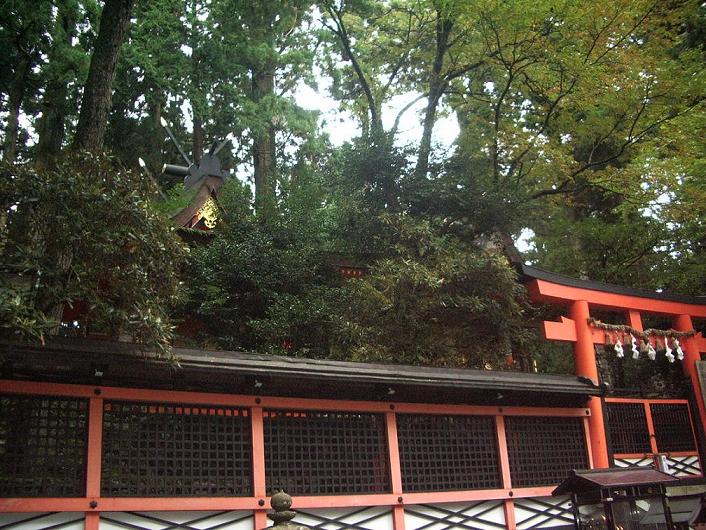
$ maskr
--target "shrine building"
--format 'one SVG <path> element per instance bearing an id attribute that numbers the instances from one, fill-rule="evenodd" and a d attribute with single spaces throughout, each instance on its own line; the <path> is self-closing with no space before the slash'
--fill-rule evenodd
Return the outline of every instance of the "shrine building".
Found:
<path id="1" fill-rule="evenodd" d="M 542 323 L 543 340 L 559 342 L 573 350 L 574 376 L 525 372 L 434 368 L 301 359 L 239 352 L 175 349 L 180 369 L 129 344 L 85 339 L 59 339 L 43 344 L 0 342 L 0 530 L 167 530 L 261 530 L 268 525 L 269 497 L 280 488 L 293 496 L 297 523 L 320 529 L 393 530 L 599 528 L 577 520 L 570 495 L 551 493 L 576 470 L 655 467 L 672 477 L 665 484 L 673 528 L 688 528 L 706 489 L 704 474 L 706 409 L 704 405 L 706 339 L 697 331 L 706 319 L 706 298 L 648 292 L 570 278 L 523 265 L 520 275 L 534 303 L 554 306 L 560 318 Z M 607 364 L 618 366 L 635 356 L 635 362 L 661 362 L 670 369 L 679 384 L 657 392 L 622 390 L 604 375 Z M 641 516 L 636 504 L 635 528 L 665 528 Z M 642 323 L 656 319 L 669 324 L 649 330 Z"/>

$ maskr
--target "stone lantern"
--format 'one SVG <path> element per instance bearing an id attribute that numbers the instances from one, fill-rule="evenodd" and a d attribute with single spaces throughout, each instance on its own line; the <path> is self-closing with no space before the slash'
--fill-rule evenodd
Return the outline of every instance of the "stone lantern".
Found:
<path id="1" fill-rule="evenodd" d="M 291 510 L 292 502 L 292 497 L 284 491 L 280 491 L 271 496 L 271 503 L 274 513 L 268 514 L 268 516 L 275 524 L 268 529 L 277 530 L 311 530 L 309 527 L 291 522 L 296 515 L 296 511 Z"/>

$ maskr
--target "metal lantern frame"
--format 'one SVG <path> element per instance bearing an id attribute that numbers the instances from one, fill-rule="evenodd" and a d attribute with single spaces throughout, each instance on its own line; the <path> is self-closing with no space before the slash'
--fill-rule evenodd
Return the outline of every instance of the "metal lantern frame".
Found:
<path id="1" fill-rule="evenodd" d="M 572 505 L 576 526 L 580 530 L 633 530 L 661 528 L 668 530 L 675 530 L 666 492 L 666 486 L 675 483 L 674 477 L 652 468 L 612 468 L 593 470 L 576 470 L 554 490 L 553 495 L 571 495 Z"/>

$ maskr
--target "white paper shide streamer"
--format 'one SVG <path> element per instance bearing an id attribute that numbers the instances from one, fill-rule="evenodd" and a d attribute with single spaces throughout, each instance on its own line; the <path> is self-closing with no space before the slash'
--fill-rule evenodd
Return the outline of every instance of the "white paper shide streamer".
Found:
<path id="1" fill-rule="evenodd" d="M 632 335 L 629 337 L 631 338 L 631 342 L 632 358 L 636 360 L 640 358 L 640 352 L 638 347 L 636 338 Z"/>
<path id="2" fill-rule="evenodd" d="M 670 363 L 674 363 L 675 359 L 675 354 L 674 356 L 673 351 L 669 344 L 670 341 L 669 338 L 665 338 L 664 344 L 665 346 L 665 356 L 668 360 Z"/>

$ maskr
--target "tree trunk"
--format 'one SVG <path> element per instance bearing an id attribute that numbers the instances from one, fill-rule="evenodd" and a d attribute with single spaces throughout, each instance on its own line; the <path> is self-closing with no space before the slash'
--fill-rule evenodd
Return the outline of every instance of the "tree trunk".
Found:
<path id="1" fill-rule="evenodd" d="M 370 119 L 369 130 L 369 138 L 374 142 L 379 141 L 384 135 L 384 129 L 382 124 L 381 107 L 377 100 L 361 66 L 356 55 L 353 50 L 351 40 L 346 27 L 342 11 L 339 11 L 331 5 L 326 5 L 326 9 L 328 13 L 334 21 L 336 28 L 334 32 L 338 38 L 343 49 L 344 57 L 351 62 L 352 67 L 365 96 L 368 107 L 368 111 Z"/>
<path id="2" fill-rule="evenodd" d="M 66 108 L 67 84 L 58 80 L 50 80 L 47 85 L 42 104 L 42 115 L 38 126 L 39 138 L 36 155 L 38 164 L 45 167 L 51 164 L 54 159 L 60 153 L 65 135 L 64 121 Z"/>
<path id="3" fill-rule="evenodd" d="M 46 166 L 50 165 L 55 157 L 60 153 L 65 136 L 65 119 L 67 107 L 68 86 L 66 74 L 74 68 L 72 62 L 66 59 L 62 52 L 62 48 L 72 49 L 72 41 L 76 34 L 76 27 L 78 15 L 76 5 L 70 2 L 61 2 L 59 6 L 59 10 L 53 34 L 53 44 L 48 57 L 49 64 L 61 64 L 53 78 L 48 80 L 42 102 L 42 114 L 38 127 L 38 133 L 39 137 L 36 156 L 39 165 Z"/>
<path id="4" fill-rule="evenodd" d="M 62 288 L 66 287 L 67 280 L 73 261 L 73 253 L 69 248 L 65 248 L 58 251 L 55 262 L 58 270 L 62 271 L 62 277 L 59 281 Z M 48 335 L 57 335 L 61 329 L 61 324 L 63 319 L 64 307 L 64 301 L 55 301 L 46 308 L 45 315 L 56 324 L 48 330 Z"/>
<path id="5" fill-rule="evenodd" d="M 423 122 L 423 130 L 419 148 L 417 164 L 415 170 L 415 175 L 417 179 L 426 178 L 428 171 L 433 129 L 435 124 L 437 108 L 445 89 L 445 81 L 442 75 L 445 56 L 449 46 L 449 37 L 453 26 L 452 22 L 443 16 L 441 12 L 437 10 L 435 56 L 429 79 L 428 101 Z"/>
<path id="6" fill-rule="evenodd" d="M 106 0 L 101 17 L 100 27 L 90 65 L 88 78 L 84 87 L 83 97 L 76 134 L 72 148 L 87 150 L 96 152 L 102 149 L 112 97 L 112 88 L 119 52 L 125 36 L 130 19 L 130 14 L 135 0 Z"/>
<path id="7" fill-rule="evenodd" d="M 204 143 L 203 121 L 199 112 L 194 107 L 193 118 L 192 149 L 193 162 L 198 163 L 203 155 Z"/>
<path id="8" fill-rule="evenodd" d="M 200 39 L 201 35 L 199 34 L 202 30 L 198 22 L 198 3 L 192 0 L 191 5 L 192 23 L 189 40 L 190 47 L 192 48 L 191 61 L 191 103 L 193 120 L 192 143 L 192 157 L 194 163 L 198 163 L 203 156 L 204 144 L 204 134 L 203 127 L 204 111 L 208 106 L 205 100 L 204 90 L 199 86 L 202 79 L 202 52 Z"/>
<path id="9" fill-rule="evenodd" d="M 419 148 L 417 164 L 415 168 L 415 176 L 418 178 L 426 178 L 429 168 L 429 160 L 431 153 L 431 143 L 433 130 L 436 118 L 436 111 L 443 92 L 440 86 L 433 86 L 428 97 L 428 101 L 423 122 L 423 126 L 422 135 Z"/>
<path id="10" fill-rule="evenodd" d="M 572 224 L 578 224 L 581 220 L 582 216 L 578 208 L 570 204 L 565 204 L 564 209 L 567 219 L 569 219 Z M 587 255 L 582 242 L 578 237 L 571 237 L 569 240 L 569 244 L 572 248 L 572 256 L 579 257 Z M 584 266 L 579 266 L 575 272 L 575 273 L 580 279 L 587 280 L 591 278 L 591 276 Z M 577 265 L 580 260 L 577 260 Z"/>
<path id="11" fill-rule="evenodd" d="M 152 126 L 154 133 L 150 135 L 151 153 L 159 157 L 158 160 L 163 158 L 163 153 L 164 144 L 161 124 L 162 110 L 162 100 L 155 97 L 156 101 L 151 106 L 151 110 Z"/>
<path id="12" fill-rule="evenodd" d="M 5 136 L 3 148 L 3 160 L 7 162 L 12 162 L 15 160 L 17 151 L 18 123 L 20 108 L 24 96 L 28 74 L 29 74 L 31 64 L 30 57 L 25 53 L 20 50 L 20 57 L 13 76 L 8 95 L 8 108 L 9 112 L 5 130 Z"/>
<path id="13" fill-rule="evenodd" d="M 268 117 L 268 124 L 264 131 L 258 133 L 254 138 L 253 153 L 255 192 L 255 209 L 259 212 L 273 204 L 275 188 L 274 176 L 275 166 L 275 128 L 270 117 Z M 267 96 L 274 94 L 274 75 L 271 68 L 253 71 L 252 76 L 253 100 L 258 103 Z"/>
<path id="14" fill-rule="evenodd" d="M 369 131 L 370 137 L 374 141 L 379 138 L 383 138 L 387 135 L 383 126 L 382 121 L 381 114 L 381 110 L 379 107 L 375 109 L 375 112 L 371 112 L 370 126 Z"/>

